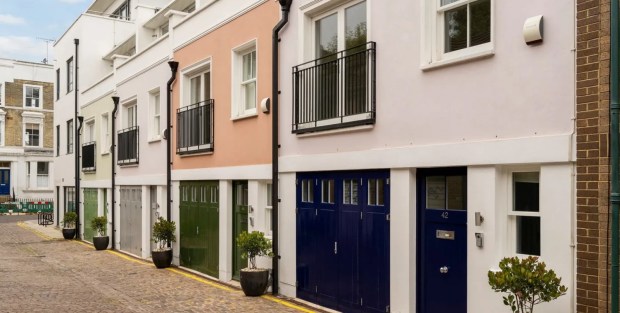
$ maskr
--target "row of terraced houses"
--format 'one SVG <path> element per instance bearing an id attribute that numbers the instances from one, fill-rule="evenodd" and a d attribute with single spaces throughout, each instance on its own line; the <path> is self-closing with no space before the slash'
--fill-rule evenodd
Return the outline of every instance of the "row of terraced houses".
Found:
<path id="1" fill-rule="evenodd" d="M 247 264 L 235 247 L 235 238 L 240 232 L 258 230 L 273 239 L 278 257 L 261 259 L 259 264 L 272 269 L 274 293 L 343 312 L 503 312 L 507 308 L 487 284 L 487 271 L 496 269 L 501 257 L 537 255 L 560 275 L 569 292 L 556 301 L 540 305 L 540 312 L 608 312 L 613 290 L 609 248 L 614 240 L 610 235 L 610 138 L 610 62 L 613 58 L 610 21 L 610 1 L 390 0 L 95 0 L 55 43 L 54 166 L 53 183 L 57 221 L 68 211 L 79 211 L 79 238 L 92 242 L 91 218 L 102 214 L 109 218 L 110 247 L 139 258 L 150 259 L 152 223 L 160 216 L 177 222 L 177 242 L 172 244 L 175 265 L 216 280 L 233 283 Z M 524 38 L 524 21 L 542 15 L 541 39 L 530 45 Z"/>

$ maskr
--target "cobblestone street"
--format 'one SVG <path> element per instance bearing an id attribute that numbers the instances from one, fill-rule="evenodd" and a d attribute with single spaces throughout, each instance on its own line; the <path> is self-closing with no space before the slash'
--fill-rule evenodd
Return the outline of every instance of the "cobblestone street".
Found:
<path id="1" fill-rule="evenodd" d="M 28 228 L 14 219 L 3 217 L 0 221 L 0 312 L 290 312 L 311 311 L 283 305 L 273 298 L 246 298 L 241 291 L 188 274 L 177 269 L 158 270 L 150 263 L 134 259 L 113 251 L 96 251 L 88 245 L 73 241 L 51 239 Z"/>

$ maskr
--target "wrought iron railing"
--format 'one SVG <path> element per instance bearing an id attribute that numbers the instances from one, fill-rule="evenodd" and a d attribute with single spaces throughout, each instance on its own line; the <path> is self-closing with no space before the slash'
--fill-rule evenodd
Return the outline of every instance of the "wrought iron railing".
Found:
<path id="1" fill-rule="evenodd" d="M 84 143 L 82 146 L 82 171 L 84 172 L 88 172 L 95 171 L 96 169 L 96 142 L 90 142 L 88 143 Z"/>
<path id="2" fill-rule="evenodd" d="M 376 42 L 369 42 L 362 45 L 345 50 L 293 67 L 293 118 L 292 133 L 302 133 L 360 125 L 374 124 L 376 117 Z"/>
<path id="3" fill-rule="evenodd" d="M 139 126 L 135 126 L 118 131 L 118 146 L 117 155 L 118 159 L 117 164 L 121 165 L 138 164 L 139 162 Z"/>
<path id="4" fill-rule="evenodd" d="M 210 99 L 177 109 L 177 154 L 187 154 L 213 151 L 214 147 L 214 100 Z"/>

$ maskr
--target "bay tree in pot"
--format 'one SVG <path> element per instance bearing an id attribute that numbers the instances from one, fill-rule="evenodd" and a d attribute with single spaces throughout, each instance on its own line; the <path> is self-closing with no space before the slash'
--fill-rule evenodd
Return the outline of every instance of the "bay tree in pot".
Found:
<path id="1" fill-rule="evenodd" d="M 152 251 L 152 258 L 153 262 L 157 268 L 166 268 L 170 266 L 173 256 L 172 250 L 169 246 L 171 243 L 176 241 L 175 230 L 176 232 L 176 226 L 174 221 L 169 221 L 159 216 L 153 227 L 153 242 L 157 243 L 157 248 Z"/>
<path id="2" fill-rule="evenodd" d="M 261 296 L 266 291 L 269 280 L 269 270 L 256 267 L 256 257 L 263 256 L 273 257 L 271 241 L 265 237 L 263 233 L 258 231 L 254 231 L 250 233 L 244 231 L 236 238 L 237 244 L 242 253 L 242 257 L 249 260 L 249 268 L 241 269 L 240 274 L 240 280 L 241 286 L 246 296 Z"/>
<path id="3" fill-rule="evenodd" d="M 72 239 L 75 237 L 76 233 L 76 229 L 75 227 L 77 219 L 77 214 L 74 212 L 65 212 L 63 219 L 63 227 L 62 231 L 64 239 Z"/>
<path id="4" fill-rule="evenodd" d="M 104 216 L 99 216 L 91 219 L 91 228 L 96 232 L 98 236 L 93 236 L 93 243 L 97 251 L 98 250 L 103 250 L 107 249 L 109 242 L 109 236 L 106 236 L 107 224 L 107 218 Z"/>

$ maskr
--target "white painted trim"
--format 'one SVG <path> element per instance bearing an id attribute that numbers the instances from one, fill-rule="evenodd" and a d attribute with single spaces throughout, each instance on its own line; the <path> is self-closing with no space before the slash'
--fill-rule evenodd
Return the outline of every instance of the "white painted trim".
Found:
<path id="1" fill-rule="evenodd" d="M 375 168 L 404 168 L 454 166 L 466 166 L 496 164 L 558 163 L 575 161 L 571 153 L 571 134 L 535 137 L 502 140 L 484 141 L 422 146 L 389 148 L 349 152 L 308 155 L 284 156 L 280 157 L 280 172 L 347 170 Z M 524 153 L 524 151 L 531 151 L 531 153 Z"/>
<path id="2" fill-rule="evenodd" d="M 79 109 L 83 109 L 95 103 L 96 103 L 102 99 L 103 99 L 113 94 L 114 92 L 114 90 L 109 90 L 100 96 L 94 99 L 79 107 L 81 108 Z M 111 99 L 110 100 L 111 102 Z"/>
<path id="3" fill-rule="evenodd" d="M 38 110 L 43 108 L 43 98 L 44 88 L 42 85 L 24 84 L 22 86 L 22 107 L 25 109 L 34 110 Z M 34 87 L 39 89 L 39 95 L 38 99 L 40 104 L 36 107 L 27 107 L 26 104 L 26 88 L 29 87 Z"/>
<path id="4" fill-rule="evenodd" d="M 172 181 L 189 180 L 266 180 L 271 179 L 271 164 L 265 164 L 263 165 L 233 166 L 231 167 L 203 168 L 195 169 L 173 170 L 172 173 Z"/>
<path id="5" fill-rule="evenodd" d="M 231 49 L 231 53 L 231 100 L 231 120 L 253 116 L 257 114 L 259 83 L 258 77 L 259 77 L 259 64 L 258 38 L 253 38 Z M 256 54 L 256 77 L 254 78 L 255 86 L 255 107 L 252 109 L 245 109 L 244 103 L 242 103 L 241 91 L 243 64 L 243 56 L 253 52 L 254 50 Z"/>
<path id="6" fill-rule="evenodd" d="M 166 56 L 166 57 L 159 60 L 149 66 L 145 67 L 141 70 L 116 84 L 117 87 L 119 87 L 126 83 L 156 67 L 162 63 L 170 60 L 168 56 Z M 123 67 L 121 66 L 130 62 L 126 62 L 117 68 Z M 134 55 L 135 56 L 138 54 Z"/>
<path id="7" fill-rule="evenodd" d="M 166 174 L 146 175 L 137 175 L 133 176 L 119 175 L 117 174 L 116 182 L 117 186 L 142 186 L 145 182 L 149 182 L 149 185 L 166 185 Z"/>
<path id="8" fill-rule="evenodd" d="M 80 92 L 80 94 L 84 94 L 90 90 L 114 75 L 114 73 L 113 71 L 104 76 L 100 79 Z M 83 106 L 84 107 L 91 103 L 89 103 Z"/>

